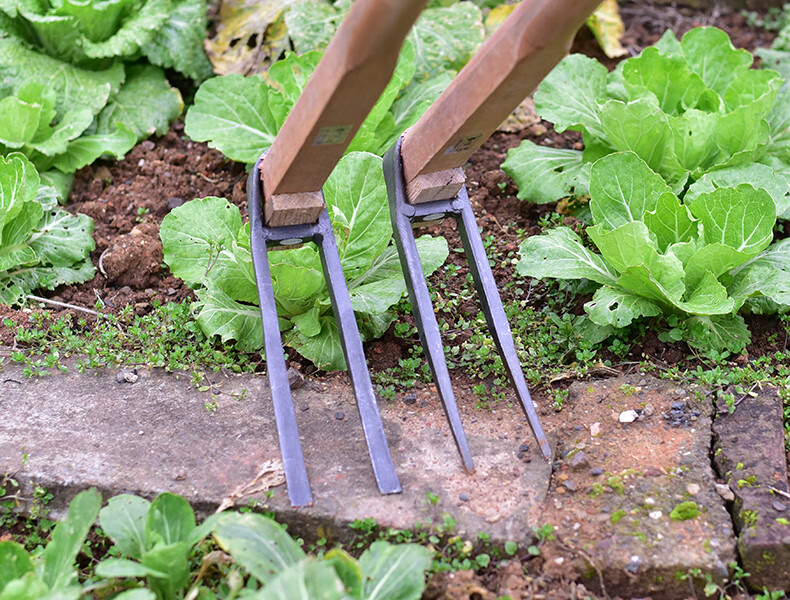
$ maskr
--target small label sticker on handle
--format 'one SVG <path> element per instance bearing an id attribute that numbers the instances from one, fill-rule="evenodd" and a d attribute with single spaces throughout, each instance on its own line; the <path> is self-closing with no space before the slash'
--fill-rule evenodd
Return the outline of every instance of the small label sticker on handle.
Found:
<path id="1" fill-rule="evenodd" d="M 343 143 L 347 138 L 352 128 L 352 125 L 347 125 L 345 126 L 336 126 L 324 127 L 320 129 L 312 145 L 330 145 Z"/>
<path id="2" fill-rule="evenodd" d="M 473 147 L 475 143 L 483 134 L 474 134 L 460 138 L 447 148 L 444 154 L 448 154 L 466 151 Z"/>

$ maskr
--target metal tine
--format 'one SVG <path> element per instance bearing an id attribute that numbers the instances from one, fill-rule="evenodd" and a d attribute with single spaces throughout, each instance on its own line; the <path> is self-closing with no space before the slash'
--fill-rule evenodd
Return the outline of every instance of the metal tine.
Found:
<path id="1" fill-rule="evenodd" d="M 247 183 L 248 195 L 248 208 L 251 230 L 251 251 L 263 324 L 264 346 L 267 368 L 274 408 L 276 425 L 290 502 L 294 507 L 310 505 L 313 501 L 301 446 L 282 344 L 272 281 L 267 254 L 267 246 L 269 229 L 264 224 L 262 198 L 259 171 L 260 158 L 249 176 Z"/>
<path id="2" fill-rule="evenodd" d="M 262 157 L 256 164 L 248 180 L 248 189 L 252 252 L 263 322 L 265 349 L 280 444 L 290 500 L 294 506 L 304 506 L 312 502 L 285 365 L 267 251 L 268 246 L 289 246 L 312 240 L 318 247 L 326 283 L 341 339 L 341 343 L 355 394 L 365 437 L 378 487 L 382 494 L 401 493 L 401 488 L 389 450 L 366 363 L 360 336 L 344 275 L 328 212 L 325 208 L 316 223 L 275 227 L 265 226 L 262 208 L 263 192 L 259 170 Z"/>
<path id="3" fill-rule="evenodd" d="M 397 249 L 420 339 L 427 359 L 457 447 L 466 470 L 470 472 L 474 471 L 473 459 L 460 418 L 445 358 L 439 327 L 435 316 L 412 228 L 412 220 L 417 209 L 423 209 L 426 205 L 418 207 L 408 204 L 406 200 L 400 152 L 401 141 L 399 141 L 386 153 L 383 164 L 389 199 L 390 212 Z M 446 209 L 447 201 L 432 204 L 442 204 L 442 209 Z"/>
<path id="4" fill-rule="evenodd" d="M 473 279 L 490 332 L 502 358 L 504 365 L 515 390 L 532 431 L 546 460 L 551 460 L 552 454 L 550 445 L 543 430 L 533 404 L 521 366 L 509 324 L 485 250 L 480 233 L 468 196 L 467 188 L 463 186 L 458 196 L 461 206 L 460 214 L 454 215 Z"/>

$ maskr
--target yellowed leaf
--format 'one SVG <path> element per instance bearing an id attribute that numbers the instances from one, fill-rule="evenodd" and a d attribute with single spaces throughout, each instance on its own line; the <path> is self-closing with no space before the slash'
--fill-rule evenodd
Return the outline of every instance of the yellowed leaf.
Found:
<path id="1" fill-rule="evenodd" d="M 279 59 L 288 46 L 289 40 L 284 20 L 285 13 L 289 6 L 305 0 L 223 0 L 218 16 L 219 20 L 216 35 L 205 42 L 205 49 L 216 73 L 222 75 L 233 73 L 249 74 L 265 72 L 273 62 Z"/>
<path id="2" fill-rule="evenodd" d="M 492 8 L 485 20 L 485 29 L 487 38 L 503 24 L 506 19 L 512 12 L 515 9 L 516 5 L 501 4 L 493 8 Z"/>
<path id="3" fill-rule="evenodd" d="M 587 19 L 587 25 L 593 33 L 604 52 L 609 58 L 616 58 L 628 54 L 628 51 L 622 46 L 621 41 L 624 31 L 624 25 L 620 16 L 616 0 L 605 0 L 595 12 Z"/>

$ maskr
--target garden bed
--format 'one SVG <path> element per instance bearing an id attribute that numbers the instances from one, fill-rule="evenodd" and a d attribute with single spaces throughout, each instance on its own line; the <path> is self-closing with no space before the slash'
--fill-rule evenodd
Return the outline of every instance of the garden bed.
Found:
<path id="1" fill-rule="evenodd" d="M 226 159 L 218 152 L 186 138 L 182 121 L 177 121 L 164 136 L 141 143 L 120 162 L 98 162 L 78 172 L 66 209 L 93 217 L 96 248 L 90 257 L 98 271 L 93 280 L 46 294 L 47 302 L 33 303 L 34 310 L 46 315 L 41 328 L 69 316 L 76 328 L 89 336 L 98 312 L 126 319 L 150 314 L 166 303 L 195 300 L 194 292 L 164 268 L 158 225 L 172 209 L 196 197 L 218 196 L 227 198 L 247 215 L 244 167 Z M 555 133 L 550 123 L 541 120 L 526 106 L 519 123 L 495 134 L 465 165 L 469 193 L 507 306 L 525 301 L 534 319 L 546 321 L 548 313 L 581 315 L 586 300 L 555 284 L 529 282 L 523 278 L 514 279 L 512 263 L 525 236 L 539 234 L 552 219 L 575 227 L 575 217 L 555 213 L 556 205 L 538 205 L 516 199 L 516 188 L 500 168 L 508 150 L 527 140 L 559 148 L 581 148 L 581 136 L 575 132 Z M 574 340 L 567 340 L 567 352 L 538 348 L 538 359 L 527 369 L 546 428 L 558 432 L 560 452 L 571 447 L 578 432 L 567 426 L 568 412 L 561 412 L 570 384 L 580 378 L 606 377 L 616 373 L 634 374 L 645 368 L 661 374 L 709 367 L 709 363 L 692 355 L 684 343 L 662 341 L 652 329 L 644 329 L 626 349 L 600 348 L 593 356 L 576 358 Z M 462 253 L 451 251 L 461 244 L 450 223 L 433 228 L 432 233 L 445 235 L 451 248 L 449 268 L 441 269 L 430 278 L 441 320 L 451 332 L 450 345 L 459 348 L 458 368 L 452 374 L 467 409 L 476 401 L 481 409 L 509 401 L 505 388 L 484 369 L 463 368 L 489 358 L 468 348 L 480 343 L 475 331 L 454 331 L 459 319 L 477 314 L 476 299 L 466 278 L 468 272 Z M 752 24 L 736 10 L 707 11 L 629 2 L 620 8 L 627 28 L 622 43 L 634 53 L 657 41 L 668 27 L 679 35 L 698 25 L 714 25 L 727 31 L 736 47 L 751 49 L 769 45 L 774 34 Z M 529 562 L 529 576 L 515 569 L 436 577 L 426 596 L 432 598 L 486 598 L 513 588 L 533 591 L 547 598 L 568 598 L 587 593 L 575 581 L 573 568 L 552 567 L 547 557 L 560 557 L 563 551 L 547 547 L 546 557 Z M 430 385 L 421 366 L 404 369 L 402 362 L 420 356 L 415 331 L 393 325 L 382 339 L 366 344 L 366 355 L 382 394 L 400 399 L 410 394 L 430 393 Z M 751 364 L 770 363 L 774 354 L 787 350 L 787 332 L 781 320 L 769 317 L 747 316 L 753 340 L 744 353 L 722 368 L 734 369 Z M 557 344 L 563 329 L 533 322 L 514 323 L 517 333 L 533 333 L 536 347 Z M 577 41 L 577 49 L 602 60 L 610 69 L 616 62 L 603 57 L 592 36 L 584 32 Z M 304 359 L 292 351 L 290 364 L 306 375 L 329 378 Z M 8 324 L 0 324 L 0 346 L 24 347 Z M 0 306 L 0 315 L 26 327 L 30 312 Z M 251 369 L 265 370 L 259 355 L 247 356 Z M 396 323 L 413 324 L 412 317 L 403 309 Z M 714 385 L 724 390 L 727 385 L 715 380 Z M 784 235 L 790 234 L 790 225 L 785 223 Z"/>

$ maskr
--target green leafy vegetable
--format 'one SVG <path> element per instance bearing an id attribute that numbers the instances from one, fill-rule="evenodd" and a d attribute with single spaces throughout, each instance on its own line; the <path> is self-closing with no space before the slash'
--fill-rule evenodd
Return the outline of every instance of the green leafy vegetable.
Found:
<path id="1" fill-rule="evenodd" d="M 61 173 L 71 173 L 103 156 L 121 158 L 139 141 L 154 133 L 163 134 L 183 108 L 180 92 L 169 85 L 161 69 L 150 65 L 131 65 L 127 71 L 119 61 L 102 70 L 91 70 L 75 66 L 30 49 L 18 40 L 0 38 L 0 110 L 13 117 L 0 121 L 0 154 L 18 151 L 29 157 L 39 171 L 56 170 Z M 64 200 L 71 182 L 55 175 L 46 176 L 68 186 L 57 195 Z"/>
<path id="2" fill-rule="evenodd" d="M 11 304 L 22 302 L 27 294 L 38 288 L 54 289 L 57 285 L 81 282 L 93 278 L 94 268 L 88 256 L 95 246 L 92 236 L 93 222 L 85 215 L 73 215 L 58 207 L 55 189 L 40 186 L 40 179 L 34 167 L 22 154 L 13 153 L 6 157 L 0 156 L 0 303 Z"/>
<path id="3" fill-rule="evenodd" d="M 638 318 L 660 316 L 679 318 L 684 340 L 704 353 L 740 352 L 749 341 L 749 332 L 737 311 L 748 301 L 765 297 L 779 305 L 790 306 L 790 245 L 784 240 L 771 245 L 777 206 L 768 191 L 745 184 L 728 186 L 725 179 L 702 179 L 691 200 L 683 204 L 659 175 L 633 152 L 613 153 L 593 163 L 590 178 L 590 207 L 593 224 L 586 232 L 601 254 L 591 252 L 571 229 L 563 226 L 523 241 L 518 269 L 521 274 L 539 278 L 586 279 L 601 285 L 585 309 L 591 320 L 601 326 L 625 327 Z"/>
<path id="4" fill-rule="evenodd" d="M 190 202 L 172 211 L 164 220 L 160 230 L 166 262 L 175 276 L 198 288 L 197 320 L 208 336 L 220 336 L 223 341 L 235 340 L 237 347 L 256 351 L 262 347 L 262 331 L 249 244 L 249 225 L 243 225 L 237 208 L 221 198 L 205 198 Z M 342 159 L 325 185 L 324 190 L 351 299 L 364 340 L 381 336 L 394 318 L 390 311 L 406 291 L 397 254 L 391 243 L 391 228 L 380 157 L 367 153 L 350 153 Z M 274 290 L 285 343 L 324 369 L 343 369 L 345 364 L 318 253 L 313 246 L 269 253 Z M 431 273 L 445 261 L 449 251 L 444 239 L 424 236 L 417 241 L 426 275 Z"/>
<path id="5" fill-rule="evenodd" d="M 361 556 L 358 561 L 340 549 L 331 550 L 321 561 L 306 556 L 280 525 L 267 517 L 256 514 L 227 513 L 220 517 L 214 535 L 221 547 L 230 553 L 238 564 L 263 584 L 263 589 L 249 597 L 258 600 L 270 599 L 339 600 L 353 598 L 363 600 L 419 600 L 425 587 L 425 573 L 432 563 L 432 552 L 425 547 L 415 544 L 394 545 L 381 541 L 374 542 Z"/>
<path id="6" fill-rule="evenodd" d="M 101 506 L 101 496 L 94 488 L 80 493 L 70 503 L 66 519 L 55 526 L 51 539 L 42 553 L 34 557 L 29 556 L 22 546 L 13 541 L 0 541 L 0 596 L 11 599 L 32 600 L 39 598 L 82 598 L 82 592 L 76 580 L 77 574 L 74 563 Z"/>
<path id="7" fill-rule="evenodd" d="M 0 33 L 34 44 L 51 56 L 70 64 L 91 68 L 101 64 L 102 59 L 119 59 L 134 60 L 141 52 L 155 65 L 174 68 L 197 81 L 210 75 L 210 66 L 202 48 L 207 22 L 205 0 L 127 0 L 40 2 L 8 0 L 0 4 Z"/>
<path id="8" fill-rule="evenodd" d="M 777 216 L 783 217 L 789 209 L 785 180 L 790 173 L 787 130 L 790 123 L 790 94 L 778 92 L 784 80 L 775 71 L 751 69 L 752 57 L 746 50 L 735 50 L 724 31 L 705 26 L 687 32 L 680 43 L 670 31 L 653 47 L 646 48 L 639 56 L 622 62 L 611 74 L 594 59 L 579 55 L 568 56 L 543 80 L 534 97 L 538 115 L 554 123 L 556 131 L 575 130 L 583 133 L 584 151 L 543 148 L 529 141 L 510 151 L 502 167 L 519 186 L 519 198 L 548 203 L 569 196 L 584 196 L 590 193 L 590 165 L 598 158 L 614 152 L 632 151 L 666 182 L 669 190 L 683 198 L 686 191 L 693 196 L 716 187 L 746 183 L 766 190 L 774 200 Z"/>

